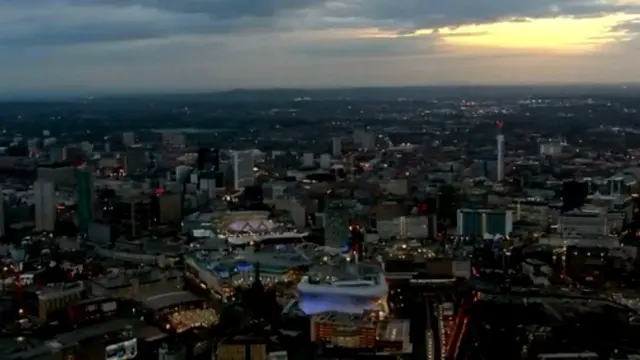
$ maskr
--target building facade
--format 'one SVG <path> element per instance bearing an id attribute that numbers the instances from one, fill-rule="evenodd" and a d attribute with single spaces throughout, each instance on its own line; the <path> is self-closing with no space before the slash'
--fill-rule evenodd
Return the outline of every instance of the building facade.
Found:
<path id="1" fill-rule="evenodd" d="M 76 171 L 77 195 L 77 215 L 78 227 L 80 231 L 86 233 L 90 224 L 93 219 L 94 190 L 93 187 L 93 176 L 89 169 L 83 168 L 78 168 Z"/>
<path id="2" fill-rule="evenodd" d="M 507 235 L 511 233 L 513 229 L 513 214 L 511 210 L 470 209 L 460 209 L 457 213 L 457 235 L 468 236 L 503 235 Z"/>
<path id="3" fill-rule="evenodd" d="M 56 220 L 56 199 L 55 184 L 50 181 L 38 180 L 34 185 L 35 224 L 36 231 L 54 231 Z"/>
<path id="4" fill-rule="evenodd" d="M 349 208 L 340 202 L 335 202 L 327 205 L 324 214 L 324 245 L 333 248 L 341 248 L 349 242 Z"/>

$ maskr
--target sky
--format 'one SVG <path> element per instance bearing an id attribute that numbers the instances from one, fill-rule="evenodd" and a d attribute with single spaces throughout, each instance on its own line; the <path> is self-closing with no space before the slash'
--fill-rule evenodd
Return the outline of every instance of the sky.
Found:
<path id="1" fill-rule="evenodd" d="M 0 95 L 75 93 L 118 93 L 204 91 L 238 88 L 300 87 L 309 88 L 372 86 L 493 84 L 551 84 L 640 82 L 640 0 L 0 0 Z"/>

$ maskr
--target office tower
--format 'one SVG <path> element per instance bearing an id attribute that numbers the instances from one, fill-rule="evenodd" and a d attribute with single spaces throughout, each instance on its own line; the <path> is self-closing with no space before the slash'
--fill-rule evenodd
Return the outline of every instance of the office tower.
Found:
<path id="1" fill-rule="evenodd" d="M 303 155 L 302 162 L 302 166 L 305 167 L 314 167 L 315 165 L 315 158 L 313 153 L 304 153 Z"/>
<path id="2" fill-rule="evenodd" d="M 581 208 L 585 205 L 587 198 L 589 194 L 589 183 L 582 181 L 569 180 L 563 182 L 562 199 L 562 211 L 565 212 L 580 208 Z"/>
<path id="3" fill-rule="evenodd" d="M 509 210 L 470 209 L 461 209 L 457 211 L 458 222 L 457 220 L 457 234 L 464 236 L 483 236 L 487 234 L 492 236 L 499 235 L 509 235 L 513 229 L 513 212 Z"/>
<path id="4" fill-rule="evenodd" d="M 325 221 L 324 245 L 333 248 L 343 248 L 344 246 L 348 246 L 350 234 L 349 229 L 349 208 L 340 201 L 329 203 L 324 213 Z"/>
<path id="5" fill-rule="evenodd" d="M 6 234 L 5 211 L 4 194 L 3 195 L 2 188 L 0 188 L 0 238 L 3 238 Z"/>
<path id="6" fill-rule="evenodd" d="M 290 215 L 296 229 L 300 230 L 304 230 L 306 227 L 306 208 L 302 200 L 296 197 L 290 197 L 289 200 L 289 209 Z"/>
<path id="7" fill-rule="evenodd" d="M 197 156 L 197 171 L 206 171 L 210 170 L 219 171 L 220 167 L 220 152 L 218 148 L 199 148 Z"/>
<path id="8" fill-rule="evenodd" d="M 126 150 L 124 158 L 124 169 L 127 174 L 132 174 L 145 171 L 147 167 L 147 161 L 146 150 L 141 147 L 131 147 Z"/>
<path id="9" fill-rule="evenodd" d="M 319 164 L 320 162 L 320 167 L 323 169 L 330 169 L 331 167 L 332 162 L 331 155 L 329 154 L 322 154 L 320 157 Z"/>
<path id="10" fill-rule="evenodd" d="M 56 220 L 56 199 L 55 186 L 53 182 L 41 180 L 38 180 L 34 185 L 34 195 L 35 215 L 36 231 L 54 231 Z"/>
<path id="11" fill-rule="evenodd" d="M 253 185 L 255 180 L 254 173 L 254 162 L 252 150 L 246 150 L 242 151 L 231 151 L 231 171 L 233 174 L 233 181 L 232 185 L 234 189 L 239 190 L 244 189 L 245 187 Z"/>
<path id="12" fill-rule="evenodd" d="M 336 157 L 340 157 L 342 154 L 342 143 L 343 139 L 340 137 L 333 137 L 332 140 L 332 155 Z"/>
<path id="13" fill-rule="evenodd" d="M 503 181 L 504 177 L 504 136 L 501 131 L 503 123 L 500 120 L 498 123 L 498 130 L 499 132 L 496 138 L 497 142 L 497 181 Z"/>
<path id="14" fill-rule="evenodd" d="M 358 145 L 361 149 L 375 149 L 375 140 L 376 138 L 374 133 L 363 130 L 355 130 L 353 136 L 354 143 Z"/>
<path id="15" fill-rule="evenodd" d="M 80 147 L 84 153 L 88 156 L 90 156 L 93 154 L 94 146 L 91 142 L 87 141 L 83 141 L 80 146 Z"/>
<path id="16" fill-rule="evenodd" d="M 130 147 L 134 145 L 136 143 L 135 138 L 135 133 L 133 132 L 126 132 L 122 134 L 122 139 L 123 143 L 126 147 Z"/>
<path id="17" fill-rule="evenodd" d="M 169 130 L 162 133 L 162 138 L 163 144 L 167 146 L 180 147 L 184 147 L 186 142 L 186 139 L 185 134 Z"/>
<path id="18" fill-rule="evenodd" d="M 76 168 L 77 198 L 77 218 L 79 231 L 86 233 L 88 230 L 89 225 L 93 219 L 94 192 L 93 185 L 93 175 L 89 168 Z"/>

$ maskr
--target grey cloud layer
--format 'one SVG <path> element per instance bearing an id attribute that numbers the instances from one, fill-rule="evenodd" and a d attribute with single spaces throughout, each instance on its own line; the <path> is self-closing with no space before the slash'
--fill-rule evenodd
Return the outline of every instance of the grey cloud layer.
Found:
<path id="1" fill-rule="evenodd" d="M 189 34 L 220 34 L 245 31 L 256 31 L 265 32 L 289 24 L 304 28 L 307 24 L 303 21 L 294 21 L 309 13 L 316 17 L 313 26 L 376 27 L 401 32 L 410 32 L 417 28 L 455 26 L 473 23 L 483 23 L 504 19 L 517 19 L 563 15 L 584 16 L 621 11 L 638 10 L 629 7 L 605 4 L 598 0 L 378 0 L 140 0 L 31 0 L 27 2 L 0 0 L 0 46 L 23 45 L 50 45 L 160 38 Z"/>

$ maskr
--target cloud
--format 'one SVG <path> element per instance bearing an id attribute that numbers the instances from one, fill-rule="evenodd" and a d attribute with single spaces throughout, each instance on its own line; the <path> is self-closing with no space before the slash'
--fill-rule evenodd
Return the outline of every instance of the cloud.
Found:
<path id="1" fill-rule="evenodd" d="M 606 58 L 568 57 L 593 44 L 632 39 L 640 30 L 634 23 L 625 21 L 604 22 L 620 13 L 639 14 L 640 0 L 214 0 L 0 0 L 0 70 L 0 91 L 40 89 L 86 89 L 100 91 L 159 89 L 205 89 L 262 86 L 324 86 L 463 82 L 540 81 L 546 76 L 554 81 L 576 77 L 594 79 L 596 75 L 606 80 L 608 65 L 612 60 Z M 617 77 L 636 63 L 625 56 L 636 42 L 628 40 L 618 48 Z M 560 61 L 551 57 L 560 53 L 549 49 L 551 45 L 566 49 L 575 46 L 577 50 Z M 524 66 L 544 62 L 542 76 Z M 590 63 L 603 71 L 596 73 L 587 72 Z M 582 76 L 572 69 L 585 70 Z M 590 57 L 601 51 L 589 52 Z"/>
<path id="2" fill-rule="evenodd" d="M 538 0 L 534 1 L 522 0 L 476 0 L 472 1 L 464 0 L 402 0 L 401 6 L 397 1 L 379 0 L 344 0 L 344 6 L 327 7 L 327 16 L 334 18 L 347 18 L 355 16 L 368 20 L 371 25 L 375 26 L 380 23 L 387 28 L 395 28 L 399 31 L 404 32 L 426 28 L 448 27 L 475 24 L 484 24 L 508 20 L 521 20 L 531 18 L 546 18 L 563 16 L 586 17 L 618 12 L 637 11 L 639 4 L 619 3 L 595 0 Z"/>
<path id="3" fill-rule="evenodd" d="M 367 58 L 423 56 L 434 52 L 437 48 L 438 37 L 433 34 L 410 37 L 390 38 L 382 37 L 378 37 L 316 41 L 303 43 L 297 43 L 293 44 L 286 49 L 294 55 L 309 57 L 320 57 L 341 58 L 345 59 L 352 58 L 367 59 Z"/>
<path id="4" fill-rule="evenodd" d="M 634 3 L 620 3 L 591 0 L 473 0 L 404 0 L 400 2 L 389 0 L 195 0 L 31 0 L 27 2 L 0 0 L 0 44 L 5 46 L 53 45 L 161 38 L 186 34 L 218 34 L 309 29 L 325 29 L 330 27 L 353 28 L 374 28 L 401 33 L 409 33 L 417 29 L 461 26 L 471 24 L 484 24 L 502 20 L 553 17 L 562 15 L 579 16 L 594 16 L 598 14 L 636 10 L 639 5 Z"/>

